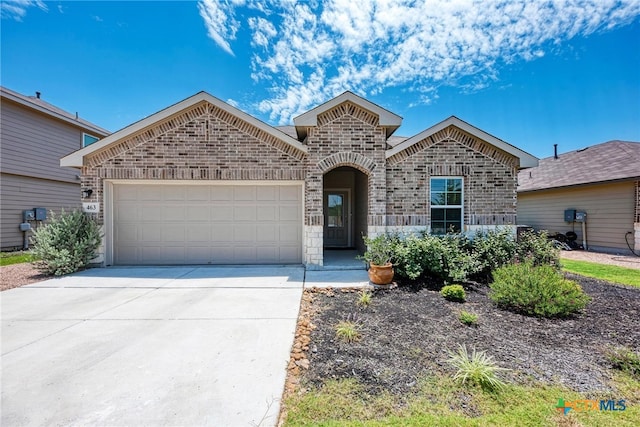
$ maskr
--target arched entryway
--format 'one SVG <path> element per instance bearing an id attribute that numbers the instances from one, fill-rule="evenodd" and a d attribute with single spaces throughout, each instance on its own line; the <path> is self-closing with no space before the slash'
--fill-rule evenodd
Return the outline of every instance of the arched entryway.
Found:
<path id="1" fill-rule="evenodd" d="M 323 208 L 324 222 L 323 235 L 324 265 L 328 266 L 332 264 L 352 264 L 357 267 L 360 263 L 354 258 L 365 251 L 365 247 L 362 236 L 367 233 L 368 199 L 368 176 L 358 169 L 348 166 L 338 166 L 323 175 Z"/>

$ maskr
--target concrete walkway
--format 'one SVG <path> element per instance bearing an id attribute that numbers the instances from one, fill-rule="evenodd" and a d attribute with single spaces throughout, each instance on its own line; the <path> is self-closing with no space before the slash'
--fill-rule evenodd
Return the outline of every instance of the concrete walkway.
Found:
<path id="1" fill-rule="evenodd" d="M 7 426 L 75 425 L 80 426 L 206 426 L 268 426 L 276 423 L 305 275 L 303 267 L 247 268 L 198 267 L 173 267 L 169 268 L 119 268 L 93 269 L 72 275 L 2 292 L 2 410 L 0 425 Z"/>

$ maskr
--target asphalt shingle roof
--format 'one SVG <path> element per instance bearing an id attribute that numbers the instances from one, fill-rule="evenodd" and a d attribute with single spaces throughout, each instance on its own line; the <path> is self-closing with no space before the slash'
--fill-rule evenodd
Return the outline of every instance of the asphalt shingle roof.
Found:
<path id="1" fill-rule="evenodd" d="M 615 140 L 559 155 L 556 160 L 553 156 L 539 161 L 539 166 L 520 171 L 518 177 L 518 192 L 530 191 L 626 179 L 640 179 L 640 142 L 631 142 Z"/>

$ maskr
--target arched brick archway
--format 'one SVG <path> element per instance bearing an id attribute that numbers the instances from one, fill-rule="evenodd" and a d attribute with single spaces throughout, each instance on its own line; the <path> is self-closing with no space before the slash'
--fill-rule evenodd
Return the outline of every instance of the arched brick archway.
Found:
<path id="1" fill-rule="evenodd" d="M 318 163 L 321 173 L 324 174 L 334 169 L 342 166 L 346 166 L 354 168 L 362 172 L 368 176 L 371 174 L 375 167 L 375 162 L 371 159 L 360 154 L 352 152 L 339 152 L 326 157 Z"/>

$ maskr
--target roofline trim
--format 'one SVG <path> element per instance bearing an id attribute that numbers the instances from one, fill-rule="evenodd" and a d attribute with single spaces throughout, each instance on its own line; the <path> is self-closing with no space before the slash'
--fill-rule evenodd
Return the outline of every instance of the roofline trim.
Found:
<path id="1" fill-rule="evenodd" d="M 640 180 L 640 174 L 639 176 L 627 177 L 614 179 L 610 180 L 600 181 L 596 181 L 580 183 L 551 187 L 544 187 L 532 189 L 522 190 L 515 189 L 517 193 L 531 193 L 539 191 L 559 190 L 592 185 L 604 185 L 625 182 L 634 182 Z"/>
<path id="2" fill-rule="evenodd" d="M 23 95 L 15 93 L 7 88 L 0 87 L 0 92 L 2 97 L 19 104 L 50 116 L 79 128 L 92 131 L 102 137 L 109 135 L 109 131 L 93 124 L 85 123 L 79 121 L 63 115 L 55 111 L 49 109 L 43 106 L 30 101 L 29 98 Z"/>
<path id="3" fill-rule="evenodd" d="M 308 153 L 308 148 L 295 139 L 248 114 L 203 91 L 194 95 L 142 119 L 88 146 L 74 152 L 62 158 L 60 161 L 61 166 L 68 167 L 82 167 L 84 157 L 97 151 L 101 150 L 122 139 L 141 131 L 146 128 L 158 122 L 168 118 L 184 110 L 201 102 L 205 101 L 243 120 L 276 138 L 288 144 L 305 153 Z"/>
<path id="4" fill-rule="evenodd" d="M 428 137 L 452 125 L 488 143 L 518 158 L 520 168 L 526 168 L 538 166 L 538 159 L 534 156 L 492 135 L 454 116 L 450 117 L 406 140 L 387 150 L 385 155 L 387 159 L 401 152 Z"/>
<path id="5" fill-rule="evenodd" d="M 350 101 L 378 115 L 380 127 L 399 127 L 402 123 L 402 117 L 361 97 L 350 91 L 346 91 L 341 94 L 294 118 L 293 120 L 295 127 L 317 126 L 317 116 L 322 113 L 331 109 L 347 101 Z"/>

